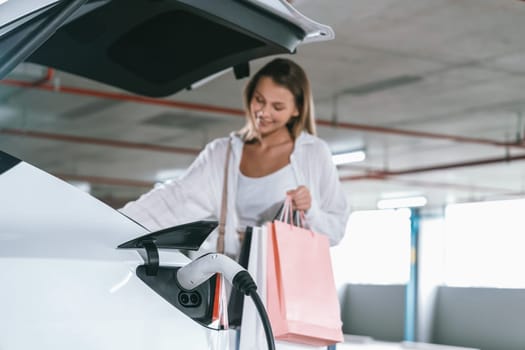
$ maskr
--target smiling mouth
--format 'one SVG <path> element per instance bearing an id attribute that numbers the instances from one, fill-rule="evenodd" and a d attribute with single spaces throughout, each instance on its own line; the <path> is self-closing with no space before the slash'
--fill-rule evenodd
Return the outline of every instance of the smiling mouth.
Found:
<path id="1" fill-rule="evenodd" d="M 267 119 L 257 118 L 257 124 L 259 125 L 266 126 L 264 125 L 268 125 L 272 122 L 271 121 Z"/>

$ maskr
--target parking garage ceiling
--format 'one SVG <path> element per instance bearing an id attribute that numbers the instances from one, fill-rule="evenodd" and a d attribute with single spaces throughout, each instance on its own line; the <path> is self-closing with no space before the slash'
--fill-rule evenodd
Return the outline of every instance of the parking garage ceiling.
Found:
<path id="1" fill-rule="evenodd" d="M 339 173 L 353 209 L 373 209 L 380 198 L 424 193 L 429 199 L 428 208 L 441 208 L 448 203 L 522 197 L 525 186 L 525 24 L 525 2 L 514 0 L 325 0 L 295 0 L 294 5 L 307 16 L 333 27 L 336 40 L 301 46 L 293 58 L 307 69 L 313 86 L 319 135 L 328 142 L 334 152 L 365 149 L 367 157 L 365 161 L 339 167 Z M 230 71 L 196 89 L 181 92 L 163 99 L 144 98 L 43 66 L 22 64 L 0 84 L 0 148 L 66 180 L 89 182 L 94 195 L 115 205 L 135 198 L 160 179 L 160 174 L 177 174 L 187 167 L 206 143 L 240 128 L 244 123 L 241 94 L 246 79 L 237 80 Z M 253 72 L 268 60 L 264 59 L 250 63 Z"/>

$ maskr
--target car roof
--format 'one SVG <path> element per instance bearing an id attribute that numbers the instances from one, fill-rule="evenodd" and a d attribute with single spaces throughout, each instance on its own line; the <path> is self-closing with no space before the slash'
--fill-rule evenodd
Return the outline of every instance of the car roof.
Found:
<path id="1" fill-rule="evenodd" d="M 261 57 L 284 53 L 292 53 L 304 42 L 334 38 L 331 28 L 309 20 L 296 11 L 285 0 L 242 0 L 188 0 L 166 1 L 136 0 L 72 0 L 54 1 L 38 0 L 32 13 L 26 7 L 22 15 L 10 21 L 0 18 L 0 56 L 0 78 L 4 76 L 20 62 L 29 61 L 58 69 L 143 95 L 158 97 L 170 95 L 222 70 L 233 67 L 236 76 L 240 78 L 249 74 L 248 61 Z"/>

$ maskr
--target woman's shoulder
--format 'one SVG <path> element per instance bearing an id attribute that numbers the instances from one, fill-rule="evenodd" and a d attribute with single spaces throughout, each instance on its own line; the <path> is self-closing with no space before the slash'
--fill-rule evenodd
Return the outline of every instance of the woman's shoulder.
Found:
<path id="1" fill-rule="evenodd" d="M 234 133 L 233 133 L 229 135 L 229 136 L 217 138 L 211 141 L 206 145 L 206 149 L 210 151 L 216 151 L 225 150 L 230 142 L 233 143 L 241 141 L 239 136 Z"/>
<path id="2" fill-rule="evenodd" d="M 221 148 L 225 148 L 230 140 L 230 138 L 228 137 L 220 137 L 222 138 L 217 138 L 209 142 L 206 146 L 206 148 L 211 149 Z"/>
<path id="3" fill-rule="evenodd" d="M 221 159 L 227 154 L 228 144 L 231 144 L 231 149 L 233 153 L 237 154 L 242 149 L 243 143 L 242 139 L 237 134 L 233 133 L 228 136 L 214 139 L 207 144 L 204 149 L 201 153 L 201 155 L 207 158 L 212 158 L 217 160 Z"/>
<path id="4" fill-rule="evenodd" d="M 306 132 L 302 132 L 297 140 L 297 144 L 298 148 L 304 148 L 308 152 L 317 152 L 321 154 L 331 154 L 330 149 L 327 142 L 319 137 L 315 135 L 310 134 Z"/>

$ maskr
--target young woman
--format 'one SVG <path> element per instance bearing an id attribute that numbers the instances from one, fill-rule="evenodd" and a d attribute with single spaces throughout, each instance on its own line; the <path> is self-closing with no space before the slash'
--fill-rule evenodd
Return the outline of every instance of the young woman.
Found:
<path id="1" fill-rule="evenodd" d="M 273 219 L 287 195 L 291 197 L 294 209 L 305 211 L 306 222 L 312 230 L 328 236 L 332 245 L 337 244 L 343 236 L 348 215 L 348 208 L 329 149 L 325 142 L 315 136 L 315 124 L 313 112 L 313 101 L 309 82 L 303 69 L 291 60 L 278 58 L 267 64 L 252 77 L 245 88 L 244 97 L 247 121 L 243 129 L 225 138 L 216 139 L 207 145 L 182 178 L 153 190 L 121 209 L 123 213 L 150 229 L 154 230 L 198 220 L 220 218 L 225 176 L 227 174 L 226 189 L 225 231 L 223 239 L 217 239 L 219 234 L 213 233 L 200 249 L 202 253 L 224 248 L 225 254 L 236 257 L 240 248 L 240 238 L 246 226 L 257 226 Z"/>

